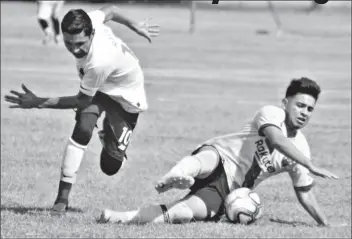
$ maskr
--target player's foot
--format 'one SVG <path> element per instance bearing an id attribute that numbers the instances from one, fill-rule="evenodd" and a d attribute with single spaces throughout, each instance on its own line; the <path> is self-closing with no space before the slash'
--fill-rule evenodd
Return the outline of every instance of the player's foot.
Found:
<path id="1" fill-rule="evenodd" d="M 68 209 L 68 203 L 62 202 L 56 202 L 52 208 L 51 211 L 51 215 L 55 216 L 62 215 L 66 213 Z"/>
<path id="2" fill-rule="evenodd" d="M 170 173 L 170 174 L 165 175 L 161 180 L 159 180 L 155 186 L 155 189 L 160 193 L 162 193 L 167 191 L 170 189 L 174 188 L 184 190 L 182 189 L 187 189 L 193 185 L 195 181 L 193 177 L 187 175 L 175 174 Z"/>
<path id="3" fill-rule="evenodd" d="M 122 219 L 123 213 L 116 212 L 112 210 L 106 209 L 102 212 L 102 213 L 99 220 L 99 223 L 122 223 Z"/>
<path id="4" fill-rule="evenodd" d="M 48 32 L 46 33 L 45 34 L 45 35 L 42 41 L 43 45 L 47 45 L 53 38 L 53 34 L 49 32 Z"/>
<path id="5" fill-rule="evenodd" d="M 59 34 L 58 36 L 57 34 L 54 38 L 54 40 L 55 44 L 59 44 L 60 40 Z"/>

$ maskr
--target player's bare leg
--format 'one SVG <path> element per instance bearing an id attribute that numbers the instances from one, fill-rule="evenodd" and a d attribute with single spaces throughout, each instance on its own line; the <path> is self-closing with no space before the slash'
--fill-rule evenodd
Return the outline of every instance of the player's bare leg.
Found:
<path id="1" fill-rule="evenodd" d="M 85 152 L 86 146 L 81 145 L 76 142 L 71 138 L 70 138 L 66 147 L 64 153 L 61 170 L 61 175 L 57 197 L 53 206 L 51 214 L 53 215 L 57 215 L 65 213 L 68 209 L 68 200 L 71 189 L 76 180 L 76 174 L 79 168 Z"/>
<path id="2" fill-rule="evenodd" d="M 166 174 L 160 181 L 159 180 L 155 187 L 158 192 L 161 193 L 165 192 L 172 188 L 180 189 L 181 190 L 190 188 L 194 183 L 195 181 L 193 177 L 188 175 L 179 174 L 173 173 L 168 173 L 170 174 Z"/>
<path id="3" fill-rule="evenodd" d="M 120 211 L 114 211 L 106 208 L 102 213 L 99 220 L 100 223 L 120 223 L 125 224 L 129 223 L 131 224 L 154 223 L 188 223 L 192 221 L 202 221 L 217 214 L 222 204 L 222 199 L 216 189 L 207 187 L 199 190 L 192 195 L 188 195 L 183 199 L 164 205 L 151 205 L 141 208 L 135 210 L 122 212 Z"/>
<path id="4" fill-rule="evenodd" d="M 81 162 L 88 144 L 92 136 L 93 131 L 96 123 L 99 116 L 99 111 L 97 114 L 90 111 L 89 105 L 86 110 L 92 113 L 84 113 L 84 110 L 81 110 L 76 113 L 76 122 L 71 138 L 69 139 L 64 152 L 63 159 L 61 167 L 61 174 L 58 193 L 52 211 L 53 215 L 65 213 L 68 208 L 69 195 L 71 188 L 76 181 L 77 173 L 80 167 Z M 94 105 L 90 107 L 94 109 Z"/>
<path id="5" fill-rule="evenodd" d="M 60 26 L 59 19 L 57 17 L 53 16 L 52 15 L 51 20 L 53 25 L 54 33 L 54 41 L 57 45 L 59 43 L 60 35 Z"/>
<path id="6" fill-rule="evenodd" d="M 59 17 L 58 17 L 61 10 L 64 4 L 64 1 L 57 1 L 54 6 L 53 10 L 52 11 L 51 20 L 54 32 L 54 41 L 57 45 L 59 43 L 60 39 L 60 24 Z"/>
<path id="7" fill-rule="evenodd" d="M 165 175 L 156 183 L 155 188 L 159 193 L 165 192 L 173 188 L 178 189 L 186 189 L 191 187 L 194 183 L 196 178 L 204 178 L 210 175 L 214 171 L 217 166 L 219 162 L 219 157 L 217 152 L 211 147 L 207 147 L 207 149 L 205 148 L 196 154 L 191 156 L 187 156 L 182 159 Z"/>
<path id="8" fill-rule="evenodd" d="M 45 45 L 49 43 L 52 39 L 54 35 L 51 29 L 50 28 L 47 20 L 40 18 L 38 18 L 38 21 L 40 26 L 44 33 L 44 37 L 42 41 L 43 44 Z"/>
<path id="9" fill-rule="evenodd" d="M 275 10 L 274 3 L 270 1 L 266 1 L 270 12 L 273 18 L 276 28 L 276 36 L 278 36 L 279 37 L 284 35 L 284 30 L 283 32 L 282 24 L 276 9 Z"/>

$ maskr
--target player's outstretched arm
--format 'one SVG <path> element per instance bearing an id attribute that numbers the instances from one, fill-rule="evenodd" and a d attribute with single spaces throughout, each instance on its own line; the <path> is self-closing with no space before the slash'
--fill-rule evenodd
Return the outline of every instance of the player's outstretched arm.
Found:
<path id="1" fill-rule="evenodd" d="M 12 90 L 9 92 L 13 95 L 5 95 L 5 101 L 14 104 L 9 107 L 12 108 L 22 108 L 24 109 L 37 108 L 65 109 L 78 108 L 84 107 L 90 103 L 93 97 L 80 93 L 74 96 L 59 97 L 53 98 L 44 98 L 38 97 L 23 84 L 22 83 L 22 88 L 25 93 L 22 93 Z"/>
<path id="2" fill-rule="evenodd" d="M 306 190 L 305 190 L 301 188 L 295 188 L 296 195 L 300 203 L 303 207 L 315 220 L 318 224 L 319 226 L 326 227 L 343 227 L 348 226 L 348 224 L 343 222 L 329 222 L 322 211 L 321 210 L 318 203 L 317 202 L 315 195 L 312 189 Z"/>
<path id="3" fill-rule="evenodd" d="M 278 127 L 274 126 L 268 126 L 263 129 L 264 134 L 272 146 L 281 153 L 287 157 L 300 164 L 306 167 L 313 174 L 320 177 L 334 179 L 338 179 L 338 176 L 322 168 L 320 168 L 312 164 L 312 162 L 301 152 L 297 149 L 294 145 L 282 132 Z"/>
<path id="4" fill-rule="evenodd" d="M 141 22 L 137 22 L 124 15 L 121 10 L 117 6 L 113 5 L 108 5 L 110 6 L 105 6 L 100 9 L 99 10 L 105 13 L 105 18 L 104 22 L 112 21 L 125 25 L 138 34 L 144 37 L 150 42 L 151 42 L 151 38 L 154 37 L 158 36 L 159 32 L 159 26 L 154 24 L 149 24 L 148 21 L 152 18 L 147 18 L 147 19 Z"/>
<path id="5" fill-rule="evenodd" d="M 318 224 L 320 226 L 327 226 L 328 224 L 327 218 L 326 218 L 324 214 L 321 210 L 318 204 L 315 196 L 312 190 L 312 189 L 305 190 L 300 188 L 295 188 L 295 192 L 298 199 L 300 203 L 303 207 L 315 220 Z"/>

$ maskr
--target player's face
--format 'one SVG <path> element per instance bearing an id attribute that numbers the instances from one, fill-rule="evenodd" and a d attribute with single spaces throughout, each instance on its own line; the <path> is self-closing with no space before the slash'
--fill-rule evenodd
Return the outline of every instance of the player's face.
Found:
<path id="1" fill-rule="evenodd" d="M 286 113 L 286 122 L 288 127 L 295 130 L 300 129 L 306 126 L 311 116 L 315 106 L 316 102 L 316 100 L 311 95 L 299 93 L 294 96 L 286 98 L 283 101 Z"/>
<path id="2" fill-rule="evenodd" d="M 82 33 L 76 34 L 71 34 L 73 35 L 64 32 L 63 35 L 64 42 L 67 49 L 70 52 L 77 58 L 81 58 L 87 55 L 89 51 L 91 44 L 93 38 L 94 32 L 89 36 L 85 35 L 84 31 L 80 32 Z"/>

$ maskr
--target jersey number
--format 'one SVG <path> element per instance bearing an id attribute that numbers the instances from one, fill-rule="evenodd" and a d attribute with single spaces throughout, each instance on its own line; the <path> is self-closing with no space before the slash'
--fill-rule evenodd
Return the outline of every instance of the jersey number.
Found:
<path id="1" fill-rule="evenodd" d="M 119 139 L 118 140 L 119 145 L 118 147 L 119 149 L 124 151 L 126 149 L 129 142 L 130 136 L 132 134 L 132 130 L 128 130 L 130 129 L 127 127 L 123 127 L 123 131 Z"/>

